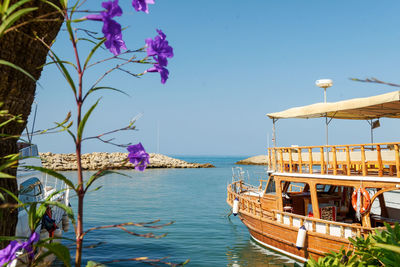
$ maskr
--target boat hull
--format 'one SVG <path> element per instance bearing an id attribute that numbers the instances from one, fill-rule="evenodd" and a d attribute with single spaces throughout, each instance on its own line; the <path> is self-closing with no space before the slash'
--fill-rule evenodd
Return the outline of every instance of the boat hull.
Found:
<path id="1" fill-rule="evenodd" d="M 239 217 L 243 223 L 248 229 L 251 236 L 256 242 L 264 246 L 284 254 L 298 261 L 304 262 L 311 257 L 316 259 L 331 251 L 337 252 L 343 247 L 347 247 L 349 243 L 348 239 L 339 238 L 325 234 L 315 233 L 311 231 L 307 232 L 304 248 L 300 249 L 296 248 L 296 242 L 298 231 L 298 227 L 292 227 L 275 221 L 263 220 L 241 213 L 240 212 Z"/>

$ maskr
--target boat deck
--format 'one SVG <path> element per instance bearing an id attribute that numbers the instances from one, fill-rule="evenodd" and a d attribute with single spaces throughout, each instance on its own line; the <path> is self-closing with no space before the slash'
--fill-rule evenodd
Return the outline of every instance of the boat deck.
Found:
<path id="1" fill-rule="evenodd" d="M 269 166 L 279 172 L 297 173 L 320 174 L 356 176 L 396 177 L 400 178 L 400 166 L 399 147 L 400 143 L 377 143 L 375 144 L 343 145 L 309 146 L 298 146 L 286 147 L 268 148 L 268 154 Z"/>

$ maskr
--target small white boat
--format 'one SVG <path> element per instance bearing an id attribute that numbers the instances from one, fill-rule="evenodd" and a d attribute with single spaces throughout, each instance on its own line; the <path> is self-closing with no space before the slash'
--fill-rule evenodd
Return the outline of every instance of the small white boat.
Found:
<path id="1" fill-rule="evenodd" d="M 50 201 L 56 201 L 69 206 L 69 189 L 65 183 L 38 171 L 27 168 L 26 166 L 32 166 L 41 167 L 42 163 L 39 155 L 37 146 L 35 144 L 19 143 L 20 151 L 20 158 L 16 176 L 19 190 L 19 200 L 24 203 L 45 201 L 48 197 Z M 40 239 L 45 239 L 51 237 L 61 237 L 63 231 L 68 231 L 69 225 L 69 221 L 65 211 L 61 208 L 53 205 L 48 208 L 45 215 L 43 216 L 42 221 L 35 231 L 40 235 Z M 31 233 L 28 222 L 28 214 L 24 208 L 20 206 L 18 213 L 18 221 L 15 236 L 29 238 Z M 24 266 L 24 264 L 16 258 L 9 266 Z M 48 258 L 44 261 L 49 262 L 55 259 Z M 52 242 L 60 242 L 57 239 Z M 21 256 L 23 252 L 18 252 Z"/>

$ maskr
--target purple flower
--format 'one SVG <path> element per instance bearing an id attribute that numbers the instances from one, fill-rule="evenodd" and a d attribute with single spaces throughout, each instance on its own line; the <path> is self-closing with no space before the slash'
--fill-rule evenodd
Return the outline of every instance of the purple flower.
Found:
<path id="1" fill-rule="evenodd" d="M 118 0 L 103 2 L 101 6 L 107 10 L 103 11 L 99 14 L 89 15 L 84 18 L 89 19 L 87 20 L 103 21 L 104 25 L 103 26 L 102 31 L 106 40 L 105 45 L 107 49 L 115 55 L 120 54 L 121 49 L 127 49 L 126 45 L 122 39 L 121 25 L 114 20 L 113 19 L 114 17 L 122 15 L 122 10 L 118 4 Z"/>
<path id="2" fill-rule="evenodd" d="M 106 48 L 115 55 L 121 54 L 120 53 L 121 49 L 127 49 L 126 45 L 122 39 L 121 25 L 114 20 L 110 19 L 110 20 L 104 22 L 103 28 L 102 30 L 106 39 L 105 44 Z"/>
<path id="3" fill-rule="evenodd" d="M 135 145 L 128 146 L 127 150 L 129 151 L 128 158 L 130 162 L 134 165 L 136 170 L 143 171 L 145 170 L 147 166 L 150 162 L 149 161 L 150 156 L 149 155 L 145 150 L 141 143 L 139 143 Z"/>
<path id="4" fill-rule="evenodd" d="M 157 29 L 157 31 L 159 35 L 154 38 L 154 40 L 150 39 L 152 38 L 147 38 L 145 41 L 147 45 L 147 55 L 150 56 L 154 56 L 166 58 L 172 58 L 173 56 L 173 49 L 170 45 L 169 47 L 168 41 L 165 40 L 166 36 L 162 31 Z"/>
<path id="5" fill-rule="evenodd" d="M 16 259 L 16 252 L 22 250 L 23 248 L 31 259 L 33 258 L 33 253 L 32 244 L 37 242 L 39 239 L 39 234 L 35 232 L 34 232 L 27 241 L 20 243 L 19 242 L 15 240 L 11 241 L 9 245 L 7 247 L 2 250 L 0 250 L 0 266 L 2 266 L 7 263 L 9 263 L 15 259 Z"/>
<path id="6" fill-rule="evenodd" d="M 142 11 L 146 13 L 150 13 L 148 11 L 148 4 L 153 4 L 155 3 L 154 0 L 133 0 L 132 2 L 132 6 L 134 7 L 137 12 Z"/>
<path id="7" fill-rule="evenodd" d="M 161 83 L 164 84 L 168 78 L 169 72 L 166 68 L 158 64 L 154 64 L 154 66 L 153 67 L 148 69 L 147 72 L 159 72 L 161 77 Z"/>
<path id="8" fill-rule="evenodd" d="M 157 29 L 159 35 L 154 38 L 154 41 L 150 38 L 146 39 L 145 41 L 147 45 L 147 55 L 152 57 L 156 62 L 153 67 L 148 69 L 147 72 L 159 72 L 161 76 L 161 83 L 164 84 L 168 78 L 169 72 L 165 67 L 169 64 L 167 58 L 173 58 L 173 48 L 169 45 L 167 40 L 166 42 L 166 35 L 162 31 Z"/>

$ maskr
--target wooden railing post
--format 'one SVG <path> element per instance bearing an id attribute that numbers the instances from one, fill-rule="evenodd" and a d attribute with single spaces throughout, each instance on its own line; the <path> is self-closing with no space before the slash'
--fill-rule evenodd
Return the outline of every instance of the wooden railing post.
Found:
<path id="1" fill-rule="evenodd" d="M 292 150 L 293 149 L 289 148 L 289 172 L 292 173 L 293 171 L 293 167 L 292 154 Z"/>
<path id="2" fill-rule="evenodd" d="M 324 152 L 324 148 L 322 147 L 320 147 L 320 154 L 321 170 L 321 174 L 325 174 L 325 163 L 324 159 L 325 157 Z"/>
<path id="3" fill-rule="evenodd" d="M 397 144 L 394 145 L 395 150 L 395 154 L 396 160 L 395 158 L 396 166 L 396 171 L 397 177 L 400 177 L 400 165 L 399 150 L 399 145 Z"/>
<path id="4" fill-rule="evenodd" d="M 277 161 L 276 150 L 274 147 L 272 156 L 273 158 L 273 170 L 276 171 L 277 171 Z"/>
<path id="5" fill-rule="evenodd" d="M 281 149 L 283 148 L 279 149 L 280 155 L 280 172 L 284 172 L 284 166 L 283 153 L 283 149 Z"/>
<path id="6" fill-rule="evenodd" d="M 350 176 L 351 174 L 351 167 L 350 152 L 349 146 L 346 146 L 346 160 L 347 168 L 346 172 L 347 170 L 347 175 Z"/>
<path id="7" fill-rule="evenodd" d="M 365 149 L 364 145 L 361 145 L 361 152 L 362 168 L 362 174 L 363 176 L 367 176 L 367 169 L 366 162 Z"/>
<path id="8" fill-rule="evenodd" d="M 312 174 L 313 172 L 313 159 L 312 152 L 312 148 L 308 148 L 309 156 L 309 160 L 308 158 L 309 164 L 309 173 Z"/>
<path id="9" fill-rule="evenodd" d="M 380 145 L 376 145 L 377 156 L 378 166 L 378 176 L 382 177 L 383 175 L 383 165 L 382 160 L 381 149 Z"/>
<path id="10" fill-rule="evenodd" d="M 268 169 L 271 169 L 272 163 L 271 148 L 268 148 Z"/>
<path id="11" fill-rule="evenodd" d="M 336 147 L 332 147 L 333 159 L 333 174 L 336 175 L 337 175 L 337 162 L 336 151 Z"/>
<path id="12" fill-rule="evenodd" d="M 302 156 L 301 152 L 302 154 L 302 149 L 300 148 L 298 148 L 298 160 L 299 168 L 299 172 L 302 173 Z"/>

